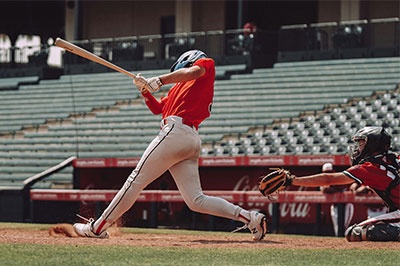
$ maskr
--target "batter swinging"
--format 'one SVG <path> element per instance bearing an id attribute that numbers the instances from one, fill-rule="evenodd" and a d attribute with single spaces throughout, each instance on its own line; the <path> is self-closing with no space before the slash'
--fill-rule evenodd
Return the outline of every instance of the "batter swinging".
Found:
<path id="1" fill-rule="evenodd" d="M 201 140 L 197 131 L 199 124 L 209 116 L 213 97 L 215 74 L 214 61 L 206 56 L 201 50 L 191 50 L 182 54 L 171 68 L 171 73 L 147 79 L 138 74 L 134 80 L 135 85 L 141 92 L 149 109 L 156 115 L 162 113 L 161 130 L 157 137 L 152 141 L 145 151 L 136 167 L 132 172 L 121 189 L 101 216 L 95 222 L 92 218 L 87 224 L 77 223 L 73 225 L 77 234 L 88 237 L 107 238 L 108 234 L 106 230 L 121 216 L 132 207 L 142 190 L 166 171 L 169 170 L 185 202 L 192 211 L 204 213 L 240 221 L 246 224 L 243 226 L 249 228 L 253 235 L 253 240 L 262 240 L 267 230 L 266 216 L 255 211 L 248 211 L 221 198 L 204 195 L 201 187 L 198 169 L 198 162 L 201 145 Z M 169 91 L 167 97 L 162 97 L 160 102 L 154 98 L 150 92 L 157 92 L 163 84 L 177 83 Z"/>

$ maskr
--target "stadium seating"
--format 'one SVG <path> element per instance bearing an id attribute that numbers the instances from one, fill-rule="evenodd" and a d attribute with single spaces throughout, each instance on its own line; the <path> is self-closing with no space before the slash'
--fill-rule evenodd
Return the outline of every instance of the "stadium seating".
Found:
<path id="1" fill-rule="evenodd" d="M 8 89 L 18 89 L 18 86 L 24 84 L 34 84 L 38 82 L 39 81 L 39 77 L 37 76 L 29 76 L 25 77 L 20 77 L 6 78 L 2 78 L 1 81 L 0 86 L 0 90 Z"/>
<path id="2" fill-rule="evenodd" d="M 250 109 L 262 111 L 257 106 L 265 106 L 264 111 L 276 109 L 278 113 L 287 108 L 300 110 L 300 116 L 293 115 L 286 119 L 284 113 L 272 124 L 262 127 L 261 124 L 255 127 L 255 133 L 241 134 L 236 135 L 236 145 L 232 146 L 227 143 L 232 141 L 232 136 L 218 143 L 214 144 L 214 148 L 203 149 L 203 155 L 262 155 L 307 154 L 342 154 L 347 153 L 347 145 L 350 137 L 358 128 L 369 125 L 381 125 L 394 128 L 395 133 L 398 126 L 400 114 L 398 104 L 399 95 L 398 91 L 400 72 L 400 58 L 371 58 L 365 59 L 333 60 L 321 61 L 277 63 L 272 69 L 255 69 L 251 74 L 233 75 L 230 87 L 228 81 L 219 82 L 228 84 L 220 88 L 227 90 L 219 93 L 222 97 L 215 98 L 215 107 L 221 101 L 229 101 L 229 95 L 236 95 L 230 106 L 248 107 L 242 102 L 249 103 Z M 252 88 L 249 93 L 246 85 L 239 85 L 247 80 Z M 246 139 L 251 139 L 251 145 L 240 144 Z M 394 143 L 394 148 L 398 150 L 398 144 Z M 229 90 L 236 90 L 230 94 Z M 229 102 L 222 105 L 229 106 Z M 276 136 L 271 133 L 278 132 Z"/>
<path id="3" fill-rule="evenodd" d="M 215 93 L 211 116 L 198 128 L 203 141 L 202 156 L 230 155 L 234 156 L 249 155 L 326 154 L 346 154 L 349 136 L 359 127 L 367 125 L 380 125 L 389 126 L 395 140 L 400 134 L 399 109 L 400 58 L 375 58 L 285 63 L 278 63 L 273 68 L 255 69 L 249 74 L 244 65 L 217 67 L 218 78 L 215 83 Z M 119 73 L 64 75 L 57 80 L 42 80 L 36 84 L 19 85 L 18 90 L 0 91 L 0 149 L 0 185 L 21 185 L 21 181 L 73 155 L 83 158 L 104 157 L 140 157 L 146 146 L 158 132 L 161 117 L 151 114 L 132 85 L 131 81 Z M 36 187 L 70 186 L 72 182 L 72 166 L 40 183 Z M 169 70 L 142 71 L 145 76 L 159 75 Z M 165 86 L 155 96 L 160 97 L 166 93 L 171 86 Z M 393 148 L 400 149 L 398 141 Z"/>
<path id="4" fill-rule="evenodd" d="M 244 139 L 250 139 L 254 149 L 244 149 L 239 146 L 239 150 L 245 150 L 247 155 L 260 154 L 264 155 L 273 154 L 344 154 L 348 152 L 347 147 L 350 141 L 350 137 L 359 128 L 366 126 L 382 126 L 386 127 L 388 131 L 394 135 L 393 144 L 393 151 L 400 152 L 400 146 L 398 140 L 400 110 L 400 106 L 394 104 L 400 96 L 399 92 L 393 91 L 378 95 L 374 98 L 368 100 L 355 102 L 350 103 L 344 107 L 328 108 L 321 112 L 304 116 L 289 122 L 276 123 L 265 129 L 261 129 L 255 133 L 242 136 L 238 136 L 238 141 L 242 143 Z M 259 149 L 269 144 L 270 149 L 266 150 Z M 218 153 L 216 147 L 214 154 Z"/>

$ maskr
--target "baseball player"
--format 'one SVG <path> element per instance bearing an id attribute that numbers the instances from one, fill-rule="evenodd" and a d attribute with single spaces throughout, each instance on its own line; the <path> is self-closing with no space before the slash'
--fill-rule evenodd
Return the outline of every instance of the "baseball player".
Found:
<path id="1" fill-rule="evenodd" d="M 391 136 L 381 127 L 365 127 L 356 132 L 352 139 L 355 143 L 350 149 L 352 165 L 353 166 L 342 172 L 334 173 L 323 173 L 301 177 L 297 177 L 292 180 L 292 185 L 313 187 L 331 185 L 350 184 L 354 182 L 368 186 L 376 193 L 380 196 L 389 209 L 388 213 L 377 216 L 366 220 L 358 224 L 355 224 L 347 228 L 345 234 L 347 241 L 400 241 L 400 178 L 399 174 L 400 166 L 400 159 L 399 155 L 389 152 L 391 141 Z"/>
<path id="2" fill-rule="evenodd" d="M 171 174 L 185 202 L 192 211 L 204 213 L 240 221 L 244 223 L 244 227 L 249 228 L 253 235 L 253 240 L 261 240 L 265 236 L 267 228 L 266 216 L 255 211 L 248 211 L 221 198 L 204 195 L 201 187 L 198 169 L 198 161 L 201 148 L 201 140 L 197 131 L 199 124 L 210 115 L 214 87 L 215 73 L 214 61 L 203 52 L 198 50 L 184 52 L 171 67 L 171 73 L 147 79 L 139 74 L 134 78 L 134 83 L 141 92 L 147 106 L 155 115 L 162 114 L 161 130 L 149 145 L 143 154 L 138 164 L 127 179 L 123 186 L 101 216 L 95 221 L 91 218 L 86 224 L 80 223 L 74 224 L 74 228 L 78 235 L 87 237 L 108 238 L 107 229 L 134 204 L 140 193 L 145 187 L 168 170 Z M 162 97 L 160 101 L 154 98 L 151 93 L 159 90 L 162 85 L 176 83 L 169 91 L 167 97 Z"/>

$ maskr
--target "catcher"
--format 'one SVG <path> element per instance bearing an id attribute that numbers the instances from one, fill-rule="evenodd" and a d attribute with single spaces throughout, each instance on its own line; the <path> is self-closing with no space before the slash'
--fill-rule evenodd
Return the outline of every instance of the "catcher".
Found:
<path id="1" fill-rule="evenodd" d="M 266 176 L 260 181 L 259 186 L 260 191 L 264 196 L 268 196 L 291 185 L 311 187 L 315 187 L 331 185 L 341 185 L 350 184 L 354 182 L 368 186 L 378 195 L 381 197 L 384 203 L 388 208 L 388 212 L 384 214 L 368 219 L 358 224 L 354 224 L 346 229 L 345 236 L 348 241 L 400 241 L 400 177 L 399 173 L 400 165 L 400 156 L 394 153 L 389 152 L 391 141 L 391 136 L 381 127 L 365 127 L 356 132 L 352 139 L 354 143 L 350 148 L 350 154 L 352 166 L 344 171 L 335 173 L 322 173 L 308 176 L 298 177 L 291 175 L 289 171 L 282 169 L 273 172 Z"/>

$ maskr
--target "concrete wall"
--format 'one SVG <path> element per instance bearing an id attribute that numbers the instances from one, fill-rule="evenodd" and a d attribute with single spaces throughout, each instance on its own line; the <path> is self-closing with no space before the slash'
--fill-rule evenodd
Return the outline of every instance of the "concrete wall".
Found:
<path id="1" fill-rule="evenodd" d="M 381 1 L 359 0 L 351 0 L 329 1 L 320 0 L 318 6 L 318 13 L 319 22 L 346 21 L 353 20 L 366 19 L 383 18 L 396 17 L 400 17 L 400 1 L 391 0 L 389 1 Z"/>
<path id="2" fill-rule="evenodd" d="M 188 0 L 160 0 L 156 1 L 150 0 L 131 1 L 111 0 L 106 1 L 82 1 L 83 23 L 83 38 L 87 39 L 109 37 L 118 37 L 140 35 L 161 34 L 161 18 L 164 16 L 175 16 L 175 32 L 192 32 L 225 29 L 225 20 L 227 16 L 234 17 L 238 14 L 226 14 L 226 10 L 227 0 L 206 0 L 202 1 Z M 400 17 L 400 1 L 392 0 L 388 1 L 352 0 L 342 0 L 332 1 L 318 0 L 318 22 L 344 21 L 351 20 L 392 17 Z M 74 38 L 74 9 L 68 6 L 66 1 L 66 38 L 70 40 Z"/>
<path id="3" fill-rule="evenodd" d="M 118 37 L 140 35 L 156 34 L 160 33 L 161 23 L 161 17 L 164 16 L 173 15 L 175 11 L 175 1 L 98 1 L 100 2 L 85 1 L 83 4 L 83 8 L 84 16 L 83 21 L 84 25 L 83 34 L 86 38 Z"/>
<path id="4" fill-rule="evenodd" d="M 71 1 L 68 5 L 68 2 L 65 2 L 65 38 L 68 40 L 73 40 L 74 38 L 74 9 Z"/>
<path id="5" fill-rule="evenodd" d="M 193 16 L 192 21 L 192 31 L 201 31 L 218 30 L 225 29 L 225 1 L 195 1 L 192 5 L 193 9 L 192 12 Z"/>
<path id="6" fill-rule="evenodd" d="M 347 21 L 356 20 L 360 19 L 360 0 L 341 0 L 340 3 L 340 21 Z"/>
<path id="7" fill-rule="evenodd" d="M 111 0 L 107 1 L 82 1 L 83 27 L 83 38 L 87 39 L 113 37 L 120 37 L 140 35 L 161 34 L 161 18 L 164 16 L 175 16 L 175 32 L 182 32 L 203 31 L 220 29 L 224 29 L 225 23 L 225 1 L 208 1 L 172 0 L 150 1 L 124 1 Z M 74 26 L 75 20 L 74 7 L 68 7 L 66 2 L 66 16 L 65 20 L 66 28 L 66 38 L 73 41 L 74 35 Z"/>
<path id="8" fill-rule="evenodd" d="M 340 2 L 336 1 L 320 1 L 318 5 L 318 22 L 330 22 L 339 21 L 340 19 L 340 10 L 341 10 L 340 6 Z"/>
<path id="9" fill-rule="evenodd" d="M 396 17 L 400 17 L 400 1 L 367 1 L 363 0 L 365 1 L 361 3 L 363 7 L 361 16 L 371 19 L 372 18 L 383 18 Z"/>

